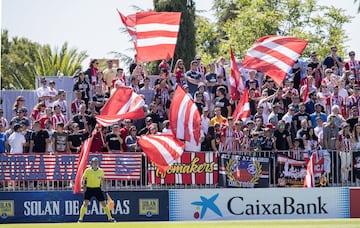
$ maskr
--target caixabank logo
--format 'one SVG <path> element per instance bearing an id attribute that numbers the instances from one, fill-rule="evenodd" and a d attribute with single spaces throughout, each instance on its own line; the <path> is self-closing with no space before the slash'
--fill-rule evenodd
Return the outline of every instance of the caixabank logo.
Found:
<path id="1" fill-rule="evenodd" d="M 219 193 L 216 194 L 208 198 L 204 196 L 200 196 L 200 201 L 195 201 L 191 203 L 191 204 L 196 206 L 196 210 L 194 213 L 194 218 L 197 219 L 203 219 L 207 212 L 210 211 L 211 211 L 220 217 L 223 217 L 222 213 L 219 208 L 216 204 L 216 202 L 215 202 L 219 195 Z"/>

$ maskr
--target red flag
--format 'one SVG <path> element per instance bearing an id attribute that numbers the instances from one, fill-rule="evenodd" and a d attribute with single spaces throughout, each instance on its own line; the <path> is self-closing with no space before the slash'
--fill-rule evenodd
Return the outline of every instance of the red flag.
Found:
<path id="1" fill-rule="evenodd" d="M 252 48 L 249 49 L 242 63 L 242 67 L 251 69 L 255 69 L 264 73 L 264 74 L 269 76 L 279 85 L 281 84 L 285 77 L 307 45 L 307 41 L 300 39 L 292 37 L 274 36 L 264 36 L 255 42 Z"/>
<path id="2" fill-rule="evenodd" d="M 190 97 L 181 87 L 182 86 L 177 86 L 176 90 L 175 92 L 170 106 L 169 113 L 170 128 L 175 136 L 179 139 L 181 139 L 189 142 L 193 141 L 197 144 L 199 143 L 201 126 L 200 128 L 201 121 L 201 117 L 197 107 L 194 102 Z"/>
<path id="3" fill-rule="evenodd" d="M 160 12 L 151 11 L 145 12 L 136 13 L 136 42 L 137 62 L 146 62 L 156 60 L 171 59 L 174 55 L 180 23 L 181 13 L 177 12 Z"/>
<path id="4" fill-rule="evenodd" d="M 143 108 L 145 104 L 144 100 L 141 96 L 137 94 L 129 87 L 124 86 L 120 86 L 107 102 L 102 109 L 100 115 L 95 116 L 97 120 L 101 125 L 106 126 L 111 125 L 116 123 L 122 119 L 140 119 L 145 117 L 144 109 Z"/>
<path id="5" fill-rule="evenodd" d="M 90 150 L 94 136 L 95 135 L 97 130 L 94 130 L 91 136 L 91 137 L 84 141 L 83 145 L 82 146 L 81 153 L 80 153 L 77 165 L 77 168 L 75 180 L 73 192 L 76 194 L 81 192 L 81 180 L 83 173 L 86 168 L 88 161 Z"/>
<path id="6" fill-rule="evenodd" d="M 123 23 L 127 28 L 128 32 L 132 38 L 133 42 L 136 42 L 136 32 L 135 28 L 136 24 L 136 14 L 132 14 L 132 15 L 125 16 L 118 10 L 117 10 L 120 17 Z"/>
<path id="7" fill-rule="evenodd" d="M 248 117 L 250 116 L 250 107 L 249 100 L 248 89 L 245 89 L 243 94 L 232 116 L 234 121 L 234 122 L 240 120 L 240 119 L 244 121 Z"/>
<path id="8" fill-rule="evenodd" d="M 304 181 L 304 187 L 306 188 L 315 187 L 314 169 L 314 165 L 316 162 L 316 152 L 313 152 L 307 164 L 307 169 Z"/>
<path id="9" fill-rule="evenodd" d="M 169 166 L 171 166 L 174 162 L 176 160 L 181 156 L 184 150 L 184 143 L 176 138 L 174 135 L 168 134 L 160 134 L 156 135 L 147 135 L 141 136 L 138 140 L 138 142 L 144 152 L 150 160 L 154 162 L 161 172 L 165 172 Z"/>
<path id="10" fill-rule="evenodd" d="M 230 46 L 231 64 L 231 72 L 229 80 L 230 82 L 230 95 L 232 100 L 235 101 L 239 99 L 240 97 L 240 92 L 244 90 L 244 85 L 243 80 L 241 76 L 231 47 Z"/>

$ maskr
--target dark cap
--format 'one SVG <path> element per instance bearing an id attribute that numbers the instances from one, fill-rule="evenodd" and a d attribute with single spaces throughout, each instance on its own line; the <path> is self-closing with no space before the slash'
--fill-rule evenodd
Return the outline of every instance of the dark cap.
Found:
<path id="1" fill-rule="evenodd" d="M 21 125 L 17 123 L 16 123 L 13 128 L 15 132 L 22 127 L 21 126 Z"/>
<path id="2" fill-rule="evenodd" d="M 48 81 L 46 79 L 46 78 L 41 78 L 41 83 Z"/>

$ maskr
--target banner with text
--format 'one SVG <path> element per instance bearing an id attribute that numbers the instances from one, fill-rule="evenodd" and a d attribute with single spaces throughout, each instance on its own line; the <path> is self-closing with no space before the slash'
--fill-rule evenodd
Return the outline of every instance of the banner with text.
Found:
<path id="1" fill-rule="evenodd" d="M 254 157 L 237 155 L 227 154 L 221 154 L 219 162 L 219 186 L 230 187 L 242 187 L 246 188 L 263 187 L 269 187 L 270 159 L 265 157 Z"/>
<path id="2" fill-rule="evenodd" d="M 306 174 L 308 158 L 310 156 L 304 156 L 306 160 L 297 160 L 287 156 L 279 154 L 277 157 L 277 162 L 279 169 L 277 180 L 277 185 L 279 186 L 304 187 L 304 178 Z M 325 170 L 328 174 L 330 170 L 330 159 L 328 151 L 315 151 L 312 153 L 316 153 L 316 158 L 314 166 L 314 170 L 313 173 L 315 181 L 315 186 L 324 186 L 327 184 L 327 180 L 325 176 Z"/>
<path id="3" fill-rule="evenodd" d="M 149 184 L 197 184 L 201 185 L 208 184 L 218 184 L 218 162 L 217 158 L 216 153 L 212 152 L 184 152 L 180 158 L 171 166 L 168 169 L 165 173 L 160 172 L 160 170 L 156 167 L 154 163 L 149 160 L 148 169 L 148 180 Z"/>
<path id="4" fill-rule="evenodd" d="M 77 163 L 79 155 L 77 154 L 69 154 L 47 155 L 35 154 L 37 155 L 14 155 L 0 156 L 0 180 L 74 180 L 76 175 Z M 105 179 L 118 180 L 140 180 L 141 176 L 142 160 L 142 153 L 134 153 L 136 152 L 129 153 L 123 152 L 125 153 L 101 154 L 89 154 L 89 161 L 94 157 L 98 157 L 100 167 L 105 171 Z"/>
<path id="5" fill-rule="evenodd" d="M 83 194 L 74 194 L 70 191 L 51 191 L 47 192 L 3 192 L 0 196 L 0 223 L 25 223 L 34 222 L 38 223 L 59 222 L 77 222 L 79 215 L 79 211 L 81 207 L 83 199 Z M 110 190 L 109 194 L 114 202 L 114 208 L 111 212 L 114 218 L 118 221 L 168 221 L 169 217 L 168 200 L 168 191 L 131 191 L 111 192 Z M 106 215 L 100 203 L 93 198 L 88 206 L 84 221 L 87 222 L 93 221 L 102 222 L 108 221 Z"/>

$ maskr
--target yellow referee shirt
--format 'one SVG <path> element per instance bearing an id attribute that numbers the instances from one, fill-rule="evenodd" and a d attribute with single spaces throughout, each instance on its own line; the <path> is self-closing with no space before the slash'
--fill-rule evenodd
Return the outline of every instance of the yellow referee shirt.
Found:
<path id="1" fill-rule="evenodd" d="M 90 188 L 99 188 L 101 184 L 101 181 L 104 177 L 104 171 L 100 168 L 99 167 L 96 171 L 90 167 L 86 169 L 83 175 L 83 178 L 86 178 L 86 186 Z"/>

